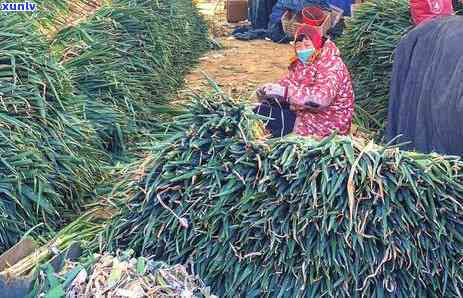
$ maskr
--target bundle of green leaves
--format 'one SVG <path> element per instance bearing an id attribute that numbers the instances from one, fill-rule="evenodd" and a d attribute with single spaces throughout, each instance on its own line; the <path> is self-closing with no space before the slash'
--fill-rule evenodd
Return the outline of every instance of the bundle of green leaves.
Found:
<path id="1" fill-rule="evenodd" d="M 409 9 L 409 4 L 407 0 L 373 0 L 361 4 L 355 12 L 353 17 L 348 21 L 344 34 L 335 41 L 342 52 L 344 61 L 348 67 L 352 77 L 356 96 L 356 112 L 355 121 L 359 126 L 372 132 L 376 132 L 384 128 L 387 116 L 389 93 L 389 87 L 392 71 L 394 50 L 403 36 L 411 29 L 412 24 Z"/>
<path id="2" fill-rule="evenodd" d="M 255 137 L 259 121 L 243 102 L 237 102 L 217 93 L 209 96 L 195 97 L 182 114 L 165 125 L 164 141 L 155 145 L 150 156 L 127 170 L 113 193 L 114 201 L 120 203 L 120 212 L 107 228 L 106 238 L 112 250 L 130 248 L 142 255 L 151 255 L 171 263 L 192 263 L 196 272 L 221 296 L 237 297 L 277 296 L 281 297 L 360 296 L 376 297 L 393 296 L 403 297 L 458 296 L 463 288 L 461 260 L 463 256 L 463 182 L 461 174 L 463 163 L 459 158 L 404 152 L 396 148 L 362 144 L 348 137 L 330 137 L 321 142 L 297 137 L 266 140 Z"/>
<path id="3" fill-rule="evenodd" d="M 95 126 L 105 140 L 112 152 L 119 153 L 123 151 L 127 143 L 133 143 L 132 137 L 145 129 L 150 130 L 153 121 L 159 121 L 162 114 L 170 110 L 166 106 L 170 95 L 182 84 L 185 71 L 191 67 L 208 46 L 207 28 L 192 5 L 190 1 L 181 0 L 175 1 L 137 1 L 117 0 L 99 9 L 95 15 L 79 25 L 60 32 L 52 43 L 52 49 L 70 73 L 77 90 L 87 98 L 86 116 Z"/>
<path id="4" fill-rule="evenodd" d="M 51 29 L 60 26 L 67 9 L 76 8 L 60 1 L 44 0 L 39 3 L 51 9 L 56 5 L 57 11 L 48 13 L 41 10 L 35 14 L 10 14 L 0 20 L 0 27 L 9 29 L 0 35 L 0 253 L 13 245 L 28 231 L 35 236 L 50 234 L 81 212 L 85 204 L 94 198 L 96 189 L 106 176 L 114 158 L 127 153 L 124 149 L 133 145 L 134 137 L 152 129 L 153 125 L 167 109 L 159 107 L 167 101 L 167 94 L 179 87 L 186 69 L 191 66 L 208 42 L 203 23 L 190 1 L 117 1 L 104 5 L 92 16 L 73 27 L 65 27 L 51 42 L 43 32 L 44 27 Z"/>
<path id="5" fill-rule="evenodd" d="M 1 67 L 0 76 L 0 205 L 0 252 L 15 243 L 22 234 L 33 228 L 41 232 L 60 226 L 68 215 L 78 212 L 93 190 L 101 174 L 101 169 L 109 159 L 91 123 L 84 119 L 81 98 L 74 96 L 69 78 L 65 70 L 51 58 L 47 51 L 49 45 L 33 25 L 27 26 L 21 17 L 13 15 L 0 19 L 0 27 L 9 29 L 0 35 L 0 63 Z"/>

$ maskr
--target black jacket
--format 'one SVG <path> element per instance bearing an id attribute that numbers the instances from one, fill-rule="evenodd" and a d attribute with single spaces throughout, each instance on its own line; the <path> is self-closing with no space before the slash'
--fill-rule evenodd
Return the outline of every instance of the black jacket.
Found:
<path id="1" fill-rule="evenodd" d="M 400 43 L 395 51 L 393 72 L 390 91 L 387 134 L 389 140 L 398 135 L 404 135 L 398 141 L 411 141 L 404 149 L 428 153 L 434 151 L 444 154 L 457 155 L 463 155 L 463 16 L 452 16 L 450 17 L 438 18 L 418 26 L 409 33 Z"/>

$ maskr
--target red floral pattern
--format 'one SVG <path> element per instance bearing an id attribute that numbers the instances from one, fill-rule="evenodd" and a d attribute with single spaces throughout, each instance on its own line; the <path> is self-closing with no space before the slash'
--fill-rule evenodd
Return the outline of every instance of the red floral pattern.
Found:
<path id="1" fill-rule="evenodd" d="M 279 84 L 288 88 L 288 101 L 295 108 L 297 115 L 294 131 L 297 134 L 305 136 L 313 135 L 321 137 L 329 136 L 335 130 L 344 135 L 349 133 L 351 125 L 354 109 L 354 95 L 350 75 L 346 66 L 341 59 L 339 50 L 334 43 L 328 40 L 325 44 L 319 56 L 314 63 L 305 65 L 299 61 L 293 63 L 290 67 L 289 73 L 279 81 Z"/>

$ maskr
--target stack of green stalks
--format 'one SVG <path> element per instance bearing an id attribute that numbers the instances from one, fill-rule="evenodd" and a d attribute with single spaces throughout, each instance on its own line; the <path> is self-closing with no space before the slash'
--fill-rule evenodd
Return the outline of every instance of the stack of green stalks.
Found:
<path id="1" fill-rule="evenodd" d="M 65 71 L 47 52 L 48 46 L 43 37 L 31 23 L 27 27 L 19 16 L 9 15 L 0 19 L 0 27 L 9 29 L 0 34 L 0 215 L 0 253 L 14 244 L 22 234 L 32 228 L 37 232 L 44 232 L 59 226 L 66 220 L 68 213 L 78 212 L 95 187 L 101 174 L 101 168 L 109 159 L 91 123 L 83 118 L 83 99 L 73 95 L 72 85 Z"/>
<path id="2" fill-rule="evenodd" d="M 23 16 L 35 24 L 40 31 L 49 38 L 52 38 L 57 32 L 63 28 L 73 25 L 73 23 L 78 21 L 92 14 L 104 3 L 111 2 L 108 0 L 75 0 L 71 1 L 55 0 L 38 0 L 33 3 L 37 5 L 36 11 L 32 13 L 30 12 L 24 13 Z"/>
<path id="3" fill-rule="evenodd" d="M 181 85 L 185 73 L 207 47 L 207 29 L 197 14 L 190 1 L 137 1 L 117 0 L 108 6 L 104 6 L 92 17 L 75 27 L 63 31 L 58 34 L 52 44 L 53 53 L 59 57 L 65 68 L 71 73 L 73 81 L 80 94 L 88 98 L 86 109 L 86 118 L 93 122 L 103 138 L 113 152 L 120 152 L 125 149 L 125 144 L 132 141 L 130 137 L 145 129 L 149 130 L 153 122 L 160 120 L 154 117 L 168 110 L 164 106 L 169 95 Z"/>
<path id="4" fill-rule="evenodd" d="M 206 47 L 207 39 L 198 16 L 189 0 L 164 1 L 117 1 L 96 11 L 94 16 L 78 25 L 61 30 L 51 42 L 43 32 L 44 23 L 52 31 L 62 25 L 57 16 L 65 15 L 66 5 L 57 7 L 57 12 L 50 12 L 48 24 L 47 13 L 40 10 L 36 15 L 10 14 L 0 20 L 0 28 L 8 28 L 0 33 L 0 253 L 12 246 L 28 231 L 34 236 L 50 234 L 80 213 L 86 203 L 94 198 L 96 188 L 107 176 L 107 168 L 115 157 L 126 154 L 127 143 L 143 133 L 142 129 L 151 130 L 151 124 L 157 121 L 164 110 L 156 106 L 166 102 L 167 94 L 180 85 L 184 71 Z M 39 4 L 50 9 L 62 1 L 44 1 Z"/>
<path id="5" fill-rule="evenodd" d="M 393 52 L 401 39 L 412 26 L 409 10 L 409 0 L 370 0 L 360 5 L 353 18 L 348 21 L 346 29 L 343 35 L 337 39 L 337 43 L 342 53 L 344 61 L 348 66 L 353 80 L 357 106 L 355 121 L 359 126 L 370 131 L 377 131 L 384 128 L 385 121 L 387 118 L 389 85 L 392 73 L 393 59 Z"/>
<path id="6" fill-rule="evenodd" d="M 142 255 L 152 255 L 172 263 L 193 263 L 195 272 L 221 297 L 349 297 L 456 297 L 463 293 L 462 267 L 463 251 L 463 163 L 460 158 L 404 152 L 396 148 L 362 144 L 350 138 L 333 136 L 321 142 L 295 137 L 267 140 L 256 138 L 255 132 L 259 122 L 244 103 L 231 100 L 218 93 L 201 98 L 195 96 L 182 115 L 165 124 L 164 141 L 152 147 L 152 155 L 129 168 L 112 197 L 119 198 L 121 212 L 113 218 L 105 233 L 111 250 L 130 248 Z"/>

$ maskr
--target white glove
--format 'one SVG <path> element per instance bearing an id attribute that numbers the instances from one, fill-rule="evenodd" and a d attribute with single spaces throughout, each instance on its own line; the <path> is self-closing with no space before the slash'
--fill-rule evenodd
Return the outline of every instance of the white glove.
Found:
<path id="1" fill-rule="evenodd" d="M 264 91 L 266 96 L 271 97 L 284 98 L 285 96 L 285 94 L 286 88 L 278 84 L 266 84 L 264 87 Z"/>
<path id="2" fill-rule="evenodd" d="M 286 88 L 278 84 L 269 83 L 262 86 L 258 88 L 256 92 L 259 99 L 274 98 L 285 100 L 285 98 Z"/>

